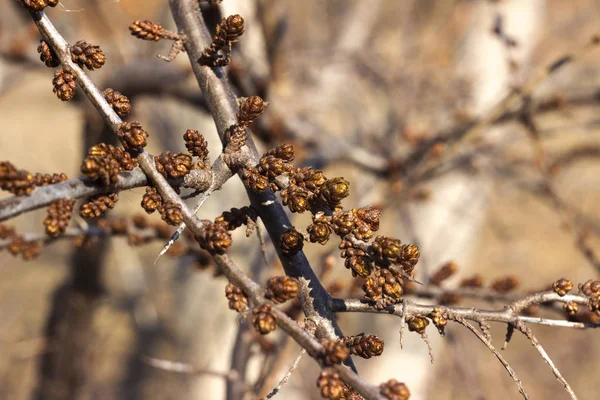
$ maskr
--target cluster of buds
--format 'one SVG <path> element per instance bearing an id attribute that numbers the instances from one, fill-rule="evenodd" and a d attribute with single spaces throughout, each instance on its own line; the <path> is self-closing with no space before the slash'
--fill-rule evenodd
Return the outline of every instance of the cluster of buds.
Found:
<path id="1" fill-rule="evenodd" d="M 54 77 L 52 82 L 53 86 L 53 91 L 61 101 L 68 101 L 73 98 L 76 88 L 76 79 L 74 74 L 72 70 L 68 67 L 64 67 L 59 69 L 55 71 Z"/>
<path id="2" fill-rule="evenodd" d="M 60 61 L 55 53 L 44 40 L 41 40 L 40 44 L 37 49 L 37 50 L 40 55 L 40 59 L 47 67 L 51 68 L 55 68 L 60 65 Z"/>
<path id="3" fill-rule="evenodd" d="M 580 286 L 580 292 L 589 297 L 589 307 L 590 311 L 595 313 L 596 315 L 600 316 L 600 280 L 589 280 Z"/>
<path id="4" fill-rule="evenodd" d="M 294 228 L 291 228 L 284 233 L 281 237 L 279 247 L 282 253 L 288 256 L 292 256 L 301 251 L 303 247 L 304 243 L 304 236 L 298 231 Z"/>
<path id="5" fill-rule="evenodd" d="M 35 241 L 28 241 L 22 236 L 17 234 L 13 228 L 0 224 L 0 240 L 9 240 L 8 249 L 11 254 L 15 256 L 21 255 L 22 258 L 27 261 L 34 259 L 41 253 L 41 246 L 39 242 Z"/>
<path id="6" fill-rule="evenodd" d="M 401 240 L 378 235 L 374 240 L 370 248 L 375 260 L 382 265 L 388 265 L 392 264 L 401 266 L 403 271 L 407 274 L 412 276 L 414 267 L 418 261 L 420 254 L 418 247 L 413 244 L 401 244 Z"/>
<path id="7" fill-rule="evenodd" d="M 393 269 L 376 266 L 374 271 L 366 280 L 362 287 L 362 288 L 365 293 L 365 300 L 373 304 L 378 309 L 383 309 L 389 306 L 400 302 L 403 291 L 402 283 L 403 281 L 398 271 Z"/>
<path id="8" fill-rule="evenodd" d="M 326 371 L 322 371 L 317 380 L 317 386 L 320 390 L 321 396 L 326 399 L 335 400 L 362 400 L 363 398 L 354 390 L 345 384 L 337 373 Z"/>
<path id="9" fill-rule="evenodd" d="M 100 182 L 106 186 L 118 182 L 118 174 L 122 171 L 128 171 L 134 169 L 135 162 L 129 154 L 120 148 L 116 148 L 107 144 L 101 143 L 90 148 L 86 157 L 85 157 L 81 166 L 81 172 L 87 177 L 97 182 Z"/>
<path id="10" fill-rule="evenodd" d="M 228 300 L 228 305 L 230 309 L 242 313 L 246 311 L 248 307 L 248 299 L 247 297 L 240 288 L 230 283 L 225 288 L 226 297 Z"/>
<path id="11" fill-rule="evenodd" d="M 114 111 L 121 117 L 125 117 L 130 111 L 131 105 L 128 98 L 119 92 L 114 90 L 110 88 L 106 88 L 102 93 L 102 94 L 105 99 L 109 104 Z"/>
<path id="12" fill-rule="evenodd" d="M 354 336 L 343 338 L 344 344 L 348 347 L 350 354 L 356 355 L 363 358 L 368 359 L 372 357 L 381 355 L 384 349 L 384 341 L 375 335 L 368 335 L 361 333 Z"/>
<path id="13" fill-rule="evenodd" d="M 268 279 L 267 286 L 264 296 L 275 303 L 280 304 L 292 299 L 298 295 L 299 288 L 298 281 L 294 278 L 286 276 L 279 276 Z"/>
<path id="14" fill-rule="evenodd" d="M 553 283 L 552 287 L 555 293 L 557 293 L 560 297 L 564 296 L 573 289 L 573 283 L 567 279 L 561 278 Z"/>
<path id="15" fill-rule="evenodd" d="M 221 215 L 216 218 L 214 222 L 218 224 L 224 225 L 227 230 L 232 231 L 246 224 L 250 225 L 257 221 L 258 215 L 255 209 L 251 207 L 245 206 L 241 208 L 233 208 L 228 211 L 224 211 Z"/>
<path id="16" fill-rule="evenodd" d="M 202 65 L 213 67 L 229 65 L 232 46 L 244 32 L 244 21 L 242 17 L 236 14 L 223 19 L 216 27 L 216 33 L 210 46 L 205 49 L 198 61 Z M 219 54 L 220 51 L 224 54 Z"/>
<path id="17" fill-rule="evenodd" d="M 114 208 L 115 204 L 118 200 L 118 193 L 110 193 L 108 194 L 95 196 L 89 199 L 89 201 L 81 205 L 79 213 L 81 217 L 86 219 L 97 218 L 104 215 L 109 210 Z"/>
<path id="18" fill-rule="evenodd" d="M 182 153 L 172 153 L 167 151 L 167 152 L 162 153 L 154 158 L 157 171 L 167 178 L 179 179 L 184 177 L 191 171 L 194 166 L 190 155 Z"/>
<path id="19" fill-rule="evenodd" d="M 142 126 L 139 122 L 136 121 L 131 123 L 123 122 L 119 130 L 119 138 L 124 148 L 130 152 L 134 154 L 140 151 L 147 145 L 147 141 L 148 133 L 144 130 Z"/>
<path id="20" fill-rule="evenodd" d="M 181 205 L 177 204 L 172 201 L 163 202 L 162 197 L 154 187 L 147 187 L 141 203 L 142 208 L 149 214 L 158 211 L 164 221 L 170 225 L 179 225 L 183 220 L 183 213 Z"/>
<path id="21" fill-rule="evenodd" d="M 47 216 L 44 221 L 45 231 L 48 236 L 55 238 L 61 235 L 65 232 L 72 215 L 73 207 L 75 203 L 74 199 L 61 198 L 51 203 L 47 211 Z"/>
<path id="22" fill-rule="evenodd" d="M 31 11 L 35 12 L 42 11 L 47 7 L 54 7 L 58 4 L 59 0 L 21 0 L 21 2 L 25 7 Z"/>
<path id="23" fill-rule="evenodd" d="M 232 239 L 231 234 L 228 230 L 226 225 L 222 223 L 214 223 L 208 220 L 203 220 L 204 228 L 200 235 L 196 236 L 196 239 L 202 248 L 212 254 L 225 254 L 228 249 L 232 244 Z"/>
<path id="24" fill-rule="evenodd" d="M 338 247 L 342 250 L 341 257 L 345 259 L 345 268 L 351 269 L 353 277 L 360 276 L 364 278 L 369 276 L 373 269 L 373 263 L 370 257 L 368 256 L 366 251 L 348 240 L 343 240 Z"/>
<path id="25" fill-rule="evenodd" d="M 54 184 L 66 180 L 67 177 L 64 173 L 60 174 L 43 174 L 39 173 L 33 174 L 25 170 L 19 170 L 11 163 L 7 161 L 0 161 L 0 189 L 16 195 L 30 195 L 36 187 Z"/>
<path id="26" fill-rule="evenodd" d="M 490 285 L 491 289 L 499 293 L 503 294 L 508 293 L 518 287 L 519 283 L 518 277 L 510 276 L 505 277 L 495 281 Z"/>
<path id="27" fill-rule="evenodd" d="M 447 319 L 440 309 L 438 308 L 434 308 L 432 312 L 428 315 L 437 329 L 441 336 L 445 336 L 445 328 L 447 324 Z"/>
<path id="28" fill-rule="evenodd" d="M 263 99 L 257 96 L 254 96 L 239 100 L 239 110 L 237 114 L 238 122 L 229 128 L 226 133 L 226 142 L 225 153 L 230 154 L 238 152 L 245 144 L 247 136 L 247 128 L 266 110 L 267 104 Z M 230 169 L 235 166 L 230 165 Z M 229 161 L 228 165 L 232 163 Z"/>
<path id="29" fill-rule="evenodd" d="M 272 312 L 272 307 L 270 303 L 265 303 L 258 307 L 254 308 L 253 313 L 252 322 L 254 327 L 260 334 L 265 335 L 275 330 L 277 326 L 275 318 Z"/>
<path id="30" fill-rule="evenodd" d="M 160 39 L 179 40 L 179 35 L 175 33 L 165 29 L 161 24 L 151 21 L 147 20 L 143 21 L 135 20 L 129 27 L 131 34 L 137 38 L 144 40 L 153 41 L 159 41 Z"/>
<path id="31" fill-rule="evenodd" d="M 71 48 L 71 58 L 74 63 L 78 64 L 81 68 L 85 67 L 91 70 L 102 68 L 106 61 L 106 57 L 99 46 L 88 43 L 84 40 L 78 40 Z"/>
<path id="32" fill-rule="evenodd" d="M 422 316 L 419 315 L 408 317 L 406 321 L 408 325 L 409 331 L 414 332 L 421 334 L 421 335 L 425 333 L 426 328 L 429 324 L 429 320 L 426 318 Z"/>
<path id="33" fill-rule="evenodd" d="M 408 400 L 410 397 L 410 392 L 407 386 L 403 383 L 399 382 L 394 379 L 392 379 L 384 383 L 379 386 L 380 392 L 382 395 L 391 400 Z"/>
<path id="34" fill-rule="evenodd" d="M 208 144 L 204 137 L 196 130 L 188 129 L 183 136 L 185 143 L 186 148 L 191 155 L 199 159 L 197 166 L 201 169 L 206 169 L 210 168 L 210 161 L 208 157 Z"/>
<path id="35" fill-rule="evenodd" d="M 333 339 L 324 339 L 320 342 L 322 346 L 321 355 L 324 365 L 329 366 L 342 363 L 346 359 L 350 353 L 348 348 L 345 344 L 343 340 Z"/>

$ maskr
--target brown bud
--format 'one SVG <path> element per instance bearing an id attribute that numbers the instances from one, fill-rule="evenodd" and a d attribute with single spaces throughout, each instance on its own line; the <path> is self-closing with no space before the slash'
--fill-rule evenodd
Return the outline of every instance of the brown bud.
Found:
<path id="1" fill-rule="evenodd" d="M 515 289 L 519 284 L 519 279 L 513 276 L 507 276 L 509 277 L 502 278 L 492 282 L 491 287 L 493 290 L 499 293 L 507 293 Z"/>
<path id="2" fill-rule="evenodd" d="M 40 59 L 47 67 L 54 68 L 58 67 L 60 65 L 60 61 L 57 56 L 44 40 L 41 40 L 41 42 L 37 49 L 37 50 L 40 55 Z"/>
<path id="3" fill-rule="evenodd" d="M 4 240 L 16 236 L 16 232 L 14 228 L 1 224 L 0 225 L 0 239 Z"/>
<path id="4" fill-rule="evenodd" d="M 277 326 L 275 318 L 272 312 L 272 308 L 269 303 L 265 303 L 258 307 L 254 308 L 253 313 L 252 322 L 255 328 L 259 333 L 264 335 L 269 333 L 275 330 Z"/>
<path id="5" fill-rule="evenodd" d="M 573 302 L 567 302 L 569 303 L 565 303 L 563 307 L 565 311 L 568 315 L 573 316 L 574 316 L 577 314 L 579 307 L 577 303 Z"/>
<path id="6" fill-rule="evenodd" d="M 564 296 L 573 289 L 573 283 L 567 279 L 561 278 L 553 283 L 553 289 L 560 297 Z"/>
<path id="7" fill-rule="evenodd" d="M 183 214 L 181 205 L 175 203 L 169 200 L 164 205 L 159 211 L 163 220 L 168 224 L 173 226 L 177 226 L 183 222 Z"/>
<path id="8" fill-rule="evenodd" d="M 447 324 L 447 320 L 440 310 L 439 308 L 434 308 L 432 312 L 429 316 L 431 319 L 434 325 L 438 330 L 440 334 L 440 335 L 444 336 L 445 332 L 445 328 Z"/>
<path id="9" fill-rule="evenodd" d="M 453 261 L 451 261 L 442 265 L 433 275 L 430 279 L 430 284 L 438 286 L 444 281 L 449 278 L 457 272 L 458 268 L 458 264 Z"/>
<path id="10" fill-rule="evenodd" d="M 384 268 L 376 266 L 373 274 L 367 278 L 362 288 L 365 293 L 365 300 L 371 303 L 378 309 L 384 309 L 390 305 L 397 304 L 401 299 L 403 293 L 402 280 L 398 272 L 392 269 Z"/>
<path id="11" fill-rule="evenodd" d="M 267 288 L 265 291 L 265 298 L 272 300 L 275 304 L 283 303 L 296 297 L 299 290 L 298 281 L 294 278 L 286 276 L 271 277 L 267 282 Z"/>
<path id="12" fill-rule="evenodd" d="M 426 318 L 422 316 L 416 315 L 418 316 L 412 316 L 407 319 L 408 327 L 411 332 L 413 331 L 418 333 L 421 334 L 425 332 L 426 328 L 429 324 L 429 320 Z"/>
<path id="13" fill-rule="evenodd" d="M 219 35 L 219 31 L 224 32 L 224 39 L 228 41 L 234 41 L 240 36 L 244 33 L 244 20 L 241 16 L 236 14 L 228 17 L 222 20 L 217 29 L 217 35 Z"/>
<path id="14" fill-rule="evenodd" d="M 310 208 L 310 192 L 303 188 L 299 186 L 289 186 L 287 189 L 282 191 L 281 193 L 283 205 L 288 207 L 291 212 L 298 213 L 302 213 L 306 211 Z"/>
<path id="15" fill-rule="evenodd" d="M 199 236 L 196 236 L 196 239 L 202 248 L 212 254 L 225 254 L 228 249 L 232 244 L 232 240 L 231 235 L 224 224 L 216 223 L 207 220 L 203 220 L 204 225 L 204 229 Z"/>
<path id="16" fill-rule="evenodd" d="M 79 214 L 82 218 L 86 219 L 97 218 L 105 214 L 110 209 L 114 208 L 115 204 L 118 200 L 118 193 L 110 193 L 106 195 L 98 195 L 93 197 L 89 199 L 87 203 L 82 204 L 80 208 Z"/>
<path id="17" fill-rule="evenodd" d="M 142 208 L 149 214 L 153 213 L 153 212 L 162 208 L 163 203 L 162 198 L 155 187 L 147 187 L 141 203 Z"/>
<path id="18" fill-rule="evenodd" d="M 381 355 L 384 349 L 384 341 L 376 336 L 374 335 L 366 335 L 363 333 L 353 336 L 344 338 L 344 342 L 351 354 L 357 355 L 363 358 L 368 359 L 372 357 Z"/>
<path id="19" fill-rule="evenodd" d="M 73 206 L 75 203 L 75 199 L 61 198 L 51 203 L 47 211 L 47 216 L 44 223 L 46 234 L 51 237 L 55 238 L 61 235 L 65 232 L 72 215 Z"/>
<path id="20" fill-rule="evenodd" d="M 259 162 L 258 171 L 263 175 L 270 179 L 272 179 L 278 176 L 293 171 L 293 166 L 287 162 L 281 159 L 271 155 L 266 155 L 261 158 Z"/>
<path id="21" fill-rule="evenodd" d="M 161 24 L 152 21 L 146 20 L 144 21 L 136 21 L 132 23 L 129 27 L 132 35 L 138 38 L 143 40 L 156 41 L 160 40 L 165 34 L 165 30 Z"/>
<path id="22" fill-rule="evenodd" d="M 402 260 L 403 250 L 401 243 L 399 239 L 392 238 L 384 236 L 377 236 L 374 240 L 371 246 L 371 250 L 373 254 L 379 262 L 386 263 L 398 264 Z"/>
<path id="23" fill-rule="evenodd" d="M 202 164 L 200 168 L 209 167 L 203 164 L 207 162 L 208 152 L 208 144 L 204 137 L 196 130 L 187 129 L 183 137 L 187 150 L 194 156 L 199 158 Z"/>
<path id="24" fill-rule="evenodd" d="M 266 156 L 271 155 L 277 158 L 279 158 L 285 161 L 290 162 L 294 160 L 294 147 L 290 144 L 284 143 L 270 150 L 265 154 Z"/>
<path id="25" fill-rule="evenodd" d="M 225 290 L 226 296 L 228 300 L 228 305 L 230 309 L 242 313 L 246 311 L 248 307 L 248 299 L 240 288 L 230 283 L 226 286 Z"/>
<path id="26" fill-rule="evenodd" d="M 102 93 L 104 97 L 111 107 L 120 117 L 124 117 L 130 112 L 131 106 L 128 98 L 119 92 L 114 90 L 110 88 L 106 88 Z"/>
<path id="27" fill-rule="evenodd" d="M 324 371 L 321 372 L 317 381 L 317 386 L 320 390 L 322 398 L 333 400 L 344 400 L 344 389 L 345 385 L 337 373 Z"/>
<path id="28" fill-rule="evenodd" d="M 354 214 L 350 211 L 336 210 L 333 214 L 331 221 L 331 223 L 333 230 L 338 236 L 342 237 L 350 233 L 355 228 L 356 224 L 356 218 Z"/>
<path id="29" fill-rule="evenodd" d="M 34 175 L 24 170 L 19 170 L 11 163 L 7 161 L 0 161 L 0 189 L 7 191 L 16 195 L 30 195 L 35 187 L 35 182 Z"/>
<path id="30" fill-rule="evenodd" d="M 483 278 L 481 275 L 477 274 L 470 278 L 466 278 L 462 280 L 461 281 L 459 286 L 462 288 L 481 288 L 483 285 Z"/>
<path id="31" fill-rule="evenodd" d="M 245 169 L 242 175 L 243 183 L 254 192 L 262 192 L 266 191 L 269 187 L 269 180 L 265 176 L 261 175 L 259 171 L 255 168 L 251 167 Z"/>
<path id="32" fill-rule="evenodd" d="M 372 231 L 378 231 L 380 222 L 381 211 L 370 206 L 368 207 L 364 207 L 353 211 L 353 212 L 359 220 L 367 224 Z"/>
<path id="33" fill-rule="evenodd" d="M 84 40 L 78 40 L 71 48 L 71 58 L 73 62 L 78 64 L 81 68 L 86 67 L 90 70 L 99 69 L 105 64 L 106 58 L 99 46 L 88 43 Z"/>
<path id="34" fill-rule="evenodd" d="M 283 254 L 290 256 L 295 254 L 302 250 L 304 243 L 304 238 L 302 234 L 293 228 L 291 228 L 282 235 L 280 239 L 280 248 Z"/>
<path id="35" fill-rule="evenodd" d="M 319 189 L 319 195 L 322 201 L 329 206 L 333 208 L 337 206 L 343 199 L 349 195 L 349 187 L 350 185 L 348 181 L 341 177 L 337 177 L 326 181 Z"/>
<path id="36" fill-rule="evenodd" d="M 345 268 L 351 269 L 353 277 L 360 276 L 366 278 L 371 274 L 373 266 L 372 262 L 369 257 L 365 256 L 350 256 L 345 259 Z"/>
<path id="37" fill-rule="evenodd" d="M 332 231 L 331 225 L 325 216 L 323 212 L 317 212 L 313 218 L 313 223 L 307 227 L 307 231 L 309 235 L 309 240 L 313 243 L 318 243 L 324 246 L 328 241 Z"/>
<path id="38" fill-rule="evenodd" d="M 408 400 L 410 397 L 410 392 L 407 386 L 403 383 L 399 382 L 394 379 L 392 379 L 384 383 L 379 386 L 380 392 L 382 395 L 391 400 Z"/>
<path id="39" fill-rule="evenodd" d="M 193 167 L 192 157 L 190 155 L 182 153 L 172 153 L 167 151 L 155 157 L 155 165 L 158 171 L 164 176 L 168 178 L 182 178 L 190 172 Z"/>
<path id="40" fill-rule="evenodd" d="M 106 186 L 117 182 L 119 172 L 133 169 L 135 165 L 134 161 L 129 154 L 122 149 L 113 147 L 113 146 L 102 143 L 90 148 L 86 157 L 81 166 L 81 171 L 84 175 L 93 180 L 102 182 Z"/>
<path id="41" fill-rule="evenodd" d="M 342 363 L 349 355 L 349 351 L 348 349 L 342 340 L 323 339 L 321 342 L 322 346 L 321 356 L 323 359 L 323 363 L 327 366 L 329 366 Z"/>
<path id="42" fill-rule="evenodd" d="M 579 287 L 580 291 L 587 296 L 592 296 L 600 294 L 600 280 L 589 280 Z"/>
<path id="43" fill-rule="evenodd" d="M 266 103 L 260 97 L 256 96 L 252 96 L 247 98 L 240 102 L 239 111 L 237 115 L 239 123 L 245 126 L 248 126 L 255 120 L 265 111 L 266 107 Z"/>
<path id="44" fill-rule="evenodd" d="M 136 121 L 131 123 L 123 122 L 119 130 L 119 138 L 122 144 L 125 149 L 131 152 L 136 152 L 141 150 L 147 145 L 147 141 L 148 133 L 144 130 L 142 126 L 139 122 Z"/>
<path id="45" fill-rule="evenodd" d="M 54 75 L 53 84 L 53 91 L 61 101 L 68 101 L 74 96 L 76 87 L 76 81 L 75 76 L 70 68 L 66 67 L 57 70 Z"/>
<path id="46" fill-rule="evenodd" d="M 41 11 L 45 8 L 49 6 L 54 7 L 58 4 L 58 0 L 21 0 L 21 3 L 27 8 L 31 11 L 36 12 Z"/>

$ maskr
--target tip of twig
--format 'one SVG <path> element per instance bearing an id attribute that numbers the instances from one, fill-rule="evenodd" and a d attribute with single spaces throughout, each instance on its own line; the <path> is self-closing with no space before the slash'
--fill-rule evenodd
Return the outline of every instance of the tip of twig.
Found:
<path id="1" fill-rule="evenodd" d="M 160 258 L 164 255 L 180 236 L 180 232 L 176 231 L 172 236 L 168 242 L 163 248 L 154 261 L 154 265 L 158 265 L 157 264 Z"/>

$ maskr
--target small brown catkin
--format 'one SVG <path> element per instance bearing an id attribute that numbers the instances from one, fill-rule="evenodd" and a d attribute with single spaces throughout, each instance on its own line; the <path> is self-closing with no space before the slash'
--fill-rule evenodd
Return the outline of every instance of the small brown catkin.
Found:
<path id="1" fill-rule="evenodd" d="M 298 293 L 299 289 L 298 281 L 294 278 L 286 276 L 278 276 L 269 279 L 267 282 L 267 288 L 265 291 L 265 297 L 277 304 L 283 303 L 296 297 Z"/>
<path id="2" fill-rule="evenodd" d="M 118 200 L 118 193 L 110 193 L 105 195 L 100 195 L 90 198 L 88 202 L 81 205 L 79 212 L 79 214 L 82 218 L 87 219 L 97 218 L 107 213 L 110 209 L 114 208 L 115 204 Z"/>
<path id="3" fill-rule="evenodd" d="M 458 271 L 458 265 L 455 261 L 451 261 L 444 264 L 434 273 L 430 279 L 430 284 L 438 286 L 453 275 Z"/>
<path id="4" fill-rule="evenodd" d="M 172 153 L 167 151 L 155 157 L 155 165 L 158 171 L 166 178 L 183 178 L 192 170 L 193 166 L 192 156 L 182 153 Z"/>
<path id="5" fill-rule="evenodd" d="M 183 214 L 181 205 L 177 204 L 172 201 L 167 201 L 161 209 L 159 209 L 162 218 L 167 224 L 175 226 L 181 224 L 183 221 Z"/>
<path id="6" fill-rule="evenodd" d="M 61 101 L 69 101 L 75 94 L 76 85 L 76 81 L 75 76 L 70 68 L 64 67 L 56 71 L 52 82 L 53 86 L 53 91 Z"/>
<path id="7" fill-rule="evenodd" d="M 54 52 L 44 40 L 41 40 L 37 50 L 40 55 L 40 59 L 47 67 L 51 68 L 55 68 L 60 65 L 60 61 L 57 56 Z"/>
<path id="8" fill-rule="evenodd" d="M 135 20 L 129 27 L 131 34 L 136 37 L 143 40 L 153 41 L 157 41 L 164 37 L 166 31 L 161 24 L 151 21 L 147 20 L 143 21 Z"/>
<path id="9" fill-rule="evenodd" d="M 342 363 L 349 355 L 349 350 L 346 346 L 342 340 L 328 339 L 323 339 L 321 342 L 322 347 L 321 356 L 323 360 L 324 365 L 329 366 Z"/>
<path id="10" fill-rule="evenodd" d="M 240 102 L 239 111 L 237 115 L 239 123 L 246 127 L 253 123 L 266 109 L 267 105 L 260 96 L 252 96 L 245 99 Z M 293 156 L 293 149 L 292 151 L 292 158 Z"/>
<path id="11" fill-rule="evenodd" d="M 30 195 L 33 191 L 35 187 L 34 176 L 26 170 L 19 170 L 11 163 L 7 161 L 0 161 L 0 189 L 4 190 L 16 195 Z"/>
<path id="12" fill-rule="evenodd" d="M 553 289 L 560 297 L 564 296 L 573 289 L 573 283 L 567 279 L 561 278 L 553 283 Z"/>
<path id="13" fill-rule="evenodd" d="M 208 144 L 204 137 L 196 130 L 188 129 L 183 136 L 187 150 L 192 155 L 199 158 L 203 162 L 207 157 L 209 152 L 208 149 Z"/>
<path id="14" fill-rule="evenodd" d="M 320 390 L 322 398 L 333 400 L 344 400 L 344 389 L 345 385 L 337 373 L 326 371 L 322 371 L 319 376 L 317 380 L 317 386 Z"/>
<path id="15" fill-rule="evenodd" d="M 48 236 L 55 238 L 61 235 L 65 232 L 72 215 L 73 207 L 75 203 L 75 199 L 61 198 L 51 203 L 47 211 L 47 216 L 44 221 L 45 231 Z"/>
<path id="16" fill-rule="evenodd" d="M 507 276 L 507 277 L 499 279 L 491 283 L 491 288 L 498 293 L 507 293 L 515 289 L 519 284 L 519 279 L 513 276 Z"/>
<path id="17" fill-rule="evenodd" d="M 407 320 L 409 331 L 414 332 L 421 334 L 425 333 L 426 329 L 426 328 L 429 324 L 429 320 L 426 318 L 422 316 L 416 315 L 418 316 L 412 316 L 407 319 Z"/>
<path id="18" fill-rule="evenodd" d="M 301 251 L 303 247 L 304 243 L 304 238 L 302 234 L 293 228 L 291 228 L 282 235 L 280 239 L 280 248 L 283 254 L 291 256 Z"/>
<path id="19" fill-rule="evenodd" d="M 129 113 L 131 109 L 131 105 L 128 98 L 120 93 L 121 92 L 116 91 L 111 88 L 106 88 L 102 93 L 103 96 L 109 104 L 114 111 L 121 117 L 125 117 Z"/>
<path id="20" fill-rule="evenodd" d="M 214 223 L 208 220 L 203 220 L 205 228 L 196 238 L 202 248 L 212 254 L 225 254 L 230 246 L 232 245 L 232 237 L 225 224 L 218 223 Z"/>
<path id="21" fill-rule="evenodd" d="M 247 297 L 240 288 L 230 283 L 225 288 L 226 297 L 228 300 L 228 305 L 230 309 L 241 313 L 245 312 L 248 308 L 248 299 Z"/>
<path id="22" fill-rule="evenodd" d="M 372 357 L 381 355 L 384 349 L 384 341 L 375 335 L 368 335 L 361 333 L 355 336 L 345 337 L 343 340 L 345 345 L 348 347 L 350 354 L 356 355 L 363 358 L 368 359 Z"/>
<path id="23" fill-rule="evenodd" d="M 391 400 L 408 400 L 410 397 L 410 392 L 407 386 L 403 383 L 399 382 L 395 379 L 391 379 L 384 383 L 379 386 L 381 394 L 387 398 Z"/>
<path id="24" fill-rule="evenodd" d="M 135 163 L 131 156 L 121 148 L 116 148 L 110 145 L 101 143 L 91 147 L 83 161 L 80 169 L 83 174 L 94 181 L 100 182 L 106 186 L 113 184 L 118 182 L 118 176 L 119 172 L 133 170 Z"/>
<path id="25" fill-rule="evenodd" d="M 74 63 L 78 64 L 81 68 L 85 67 L 91 70 L 102 68 L 106 61 L 106 57 L 99 46 L 88 43 L 84 40 L 78 40 L 71 48 L 71 58 Z"/>
<path id="26" fill-rule="evenodd" d="M 265 335 L 275 330 L 277 326 L 275 318 L 272 312 L 272 307 L 269 303 L 265 303 L 258 307 L 254 308 L 253 313 L 252 322 L 254 327 L 260 334 Z"/>
<path id="27" fill-rule="evenodd" d="M 147 141 L 148 133 L 145 131 L 140 123 L 136 121 L 129 123 L 123 122 L 119 130 L 119 137 L 122 144 L 124 148 L 130 152 L 136 152 L 140 151 L 147 145 Z"/>
<path id="28" fill-rule="evenodd" d="M 152 214 L 154 212 L 163 208 L 163 203 L 162 198 L 155 187 L 147 187 L 142 199 L 141 206 L 148 214 Z"/>

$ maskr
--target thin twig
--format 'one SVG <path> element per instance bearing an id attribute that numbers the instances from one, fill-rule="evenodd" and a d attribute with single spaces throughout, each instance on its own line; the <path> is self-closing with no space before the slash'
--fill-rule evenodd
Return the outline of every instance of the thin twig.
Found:
<path id="1" fill-rule="evenodd" d="M 516 327 L 521 332 L 530 340 L 532 344 L 540 354 L 544 360 L 548 365 L 559 382 L 560 382 L 571 398 L 571 399 L 576 400 L 578 399 L 575 393 L 566 380 L 562 375 L 554 363 L 536 338 L 531 330 L 523 324 Z"/>
<path id="2" fill-rule="evenodd" d="M 188 363 L 177 362 L 168 360 L 151 357 L 143 355 L 139 358 L 145 363 L 151 366 L 162 370 L 184 374 L 212 376 L 226 379 L 227 380 L 239 380 L 239 377 L 236 371 L 221 372 L 198 367 L 198 366 Z"/>
<path id="3" fill-rule="evenodd" d="M 458 317 L 455 321 L 466 327 L 478 338 L 484 343 L 497 358 L 502 364 L 509 374 L 517 386 L 518 390 L 522 395 L 524 399 L 529 399 L 529 397 L 516 373 L 508 363 L 497 350 L 487 338 L 472 325 L 463 319 Z"/>
<path id="4" fill-rule="evenodd" d="M 298 355 L 292 364 L 290 368 L 286 373 L 279 383 L 266 397 L 267 400 L 274 397 L 288 381 L 292 374 L 297 368 L 302 357 L 307 351 L 303 348 Z"/>

